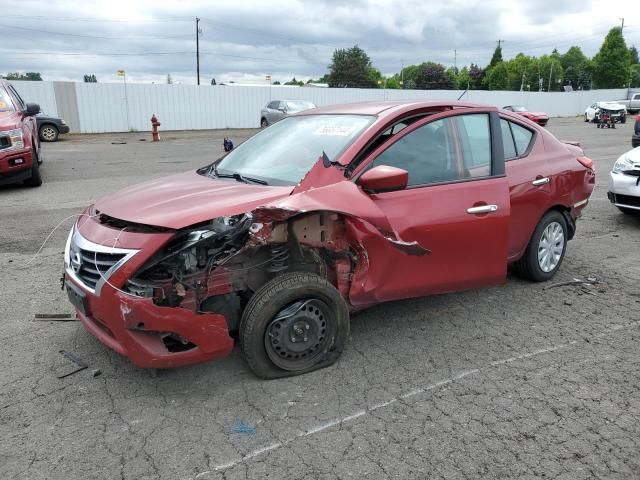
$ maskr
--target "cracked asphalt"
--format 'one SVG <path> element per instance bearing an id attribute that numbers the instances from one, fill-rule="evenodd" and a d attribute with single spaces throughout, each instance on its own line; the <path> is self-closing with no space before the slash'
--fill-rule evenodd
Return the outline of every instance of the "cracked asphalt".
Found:
<path id="1" fill-rule="evenodd" d="M 260 381 L 244 365 L 237 348 L 223 361 L 157 373 L 139 369 L 101 344 L 74 321 L 34 321 L 34 314 L 71 313 L 59 282 L 64 244 L 74 213 L 98 197 L 129 184 L 201 166 L 221 153 L 222 137 L 229 134 L 237 143 L 251 131 L 167 133 L 161 143 L 140 142 L 147 134 L 72 136 L 46 146 L 42 188 L 0 187 L 0 308 L 2 349 L 0 371 L 0 479 L 304 479 L 478 479 L 639 479 L 640 467 L 640 218 L 621 214 L 606 199 L 607 174 L 616 158 L 630 147 L 631 123 L 614 130 L 600 130 L 577 119 L 551 119 L 549 129 L 561 139 L 579 140 L 597 167 L 597 186 L 558 275 L 548 284 L 533 284 L 511 276 L 504 286 L 384 304 L 355 315 L 345 352 L 335 366 L 292 379 Z M 59 380 L 77 367 L 58 352 L 64 348 L 89 363 L 89 368 Z M 34 257 L 48 233 L 60 223 L 39 254 Z M 590 284 L 554 285 L 591 278 Z"/>

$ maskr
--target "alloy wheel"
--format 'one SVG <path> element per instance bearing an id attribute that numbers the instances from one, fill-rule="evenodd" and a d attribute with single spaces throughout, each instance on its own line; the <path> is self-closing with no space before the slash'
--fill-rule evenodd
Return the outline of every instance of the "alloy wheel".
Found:
<path id="1" fill-rule="evenodd" d="M 538 264 L 543 272 L 548 273 L 554 270 L 560 262 L 564 250 L 565 238 L 563 227 L 559 223 L 554 221 L 548 224 L 540 238 L 538 249 Z"/>

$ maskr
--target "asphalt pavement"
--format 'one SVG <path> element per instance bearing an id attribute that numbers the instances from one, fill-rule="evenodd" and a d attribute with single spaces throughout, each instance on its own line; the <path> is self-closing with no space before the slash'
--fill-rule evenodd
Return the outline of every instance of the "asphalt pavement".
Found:
<path id="1" fill-rule="evenodd" d="M 164 132 L 162 142 L 150 143 L 150 134 L 70 135 L 45 147 L 42 188 L 0 187 L 0 478 L 5 479 L 347 479 L 481 479 L 640 479 L 640 218 L 622 214 L 606 200 L 607 174 L 616 158 L 630 147 L 631 123 L 603 131 L 578 119 L 551 119 L 548 128 L 561 139 L 578 140 L 596 164 L 597 186 L 558 275 L 549 283 L 535 284 L 511 276 L 504 286 L 384 304 L 353 316 L 346 349 L 335 366 L 291 379 L 263 381 L 250 374 L 237 349 L 225 360 L 157 373 L 139 369 L 98 342 L 77 322 L 34 319 L 35 315 L 59 315 L 73 312 L 60 288 L 63 247 L 75 214 L 101 196 L 131 184 L 204 165 L 222 153 L 222 138 L 229 135 L 237 144 L 252 131 Z M 61 379 L 78 367 L 59 351 L 72 352 L 89 367 Z"/>

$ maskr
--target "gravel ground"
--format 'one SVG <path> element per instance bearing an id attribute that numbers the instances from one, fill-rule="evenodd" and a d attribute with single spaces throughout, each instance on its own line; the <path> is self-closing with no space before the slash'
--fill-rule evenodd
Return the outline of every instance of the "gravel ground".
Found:
<path id="1" fill-rule="evenodd" d="M 237 348 L 226 360 L 154 374 L 137 368 L 99 343 L 76 322 L 34 321 L 34 313 L 71 313 L 59 283 L 64 243 L 74 214 L 100 196 L 130 184 L 203 165 L 222 152 L 222 137 L 228 135 L 237 143 L 252 131 L 164 132 L 162 143 L 149 143 L 148 134 L 65 136 L 61 142 L 46 145 L 42 188 L 0 187 L 0 309 L 2 313 L 0 395 L 0 479 L 225 479 L 268 478 L 475 479 L 479 478 L 640 479 L 640 218 L 620 214 L 606 199 L 607 174 L 616 156 L 630 148 L 631 123 L 614 130 L 600 130 L 577 119 L 552 119 L 548 128 L 560 138 L 578 140 L 596 162 L 598 184 L 558 276 L 549 284 L 534 284 L 511 277 L 505 286 L 379 305 L 355 316 L 346 350 L 336 366 L 296 378 L 265 382 L 255 378 L 244 365 Z M 88 369 L 59 380 L 75 366 L 58 352 L 64 348 L 90 364 Z M 555 283 L 596 277 L 592 285 L 551 286 Z M 53 227 L 60 224 L 38 256 L 34 256 Z"/>

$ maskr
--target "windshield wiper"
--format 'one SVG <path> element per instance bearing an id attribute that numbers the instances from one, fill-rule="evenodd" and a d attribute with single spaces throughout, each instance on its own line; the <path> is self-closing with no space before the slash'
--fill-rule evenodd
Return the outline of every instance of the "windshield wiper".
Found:
<path id="1" fill-rule="evenodd" d="M 239 173 L 235 172 L 227 174 L 219 173 L 217 169 L 217 164 L 213 164 L 209 171 L 209 175 L 213 174 L 213 176 L 220 178 L 233 178 L 239 182 L 248 183 L 253 183 L 263 185 L 268 185 L 268 182 L 260 179 L 255 178 L 242 175 Z"/>

